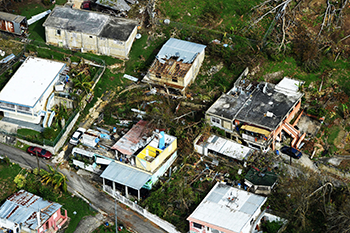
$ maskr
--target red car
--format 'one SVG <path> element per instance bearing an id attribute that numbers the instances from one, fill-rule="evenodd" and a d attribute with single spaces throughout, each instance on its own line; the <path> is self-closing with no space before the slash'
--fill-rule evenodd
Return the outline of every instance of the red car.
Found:
<path id="1" fill-rule="evenodd" d="M 50 159 L 52 156 L 52 154 L 48 151 L 42 148 L 38 147 L 30 146 L 29 148 L 28 146 L 27 152 L 32 155 L 36 155 L 37 152 L 38 156 L 46 159 Z"/>

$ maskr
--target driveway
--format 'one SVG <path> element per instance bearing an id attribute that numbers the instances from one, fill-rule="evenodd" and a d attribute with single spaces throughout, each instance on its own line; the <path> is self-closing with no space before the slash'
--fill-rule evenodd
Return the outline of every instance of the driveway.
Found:
<path id="1" fill-rule="evenodd" d="M 318 171 L 318 168 L 311 159 L 310 159 L 308 154 L 303 153 L 302 157 L 298 159 L 296 159 L 292 158 L 292 164 L 295 163 L 302 165 L 314 171 Z M 281 152 L 280 151 L 280 155 L 282 159 L 283 159 L 285 163 L 290 164 L 290 156 L 287 155 Z"/>

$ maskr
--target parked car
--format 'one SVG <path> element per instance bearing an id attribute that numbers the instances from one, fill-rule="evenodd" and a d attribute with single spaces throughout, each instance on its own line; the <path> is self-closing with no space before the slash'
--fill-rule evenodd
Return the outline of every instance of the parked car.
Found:
<path id="1" fill-rule="evenodd" d="M 71 143 L 69 144 L 76 145 L 77 145 L 79 141 L 82 136 L 86 131 L 86 129 L 82 128 L 78 128 L 74 134 L 73 135 L 69 142 Z"/>
<path id="2" fill-rule="evenodd" d="M 283 153 L 288 155 L 293 158 L 298 159 L 302 156 L 302 152 L 301 152 L 294 148 L 286 146 L 283 146 L 280 151 Z"/>
<path id="3" fill-rule="evenodd" d="M 52 156 L 52 154 L 48 151 L 42 148 L 38 147 L 30 146 L 29 148 L 28 146 L 27 152 L 32 155 L 36 155 L 37 152 L 39 158 L 40 157 L 47 159 L 50 159 Z"/>

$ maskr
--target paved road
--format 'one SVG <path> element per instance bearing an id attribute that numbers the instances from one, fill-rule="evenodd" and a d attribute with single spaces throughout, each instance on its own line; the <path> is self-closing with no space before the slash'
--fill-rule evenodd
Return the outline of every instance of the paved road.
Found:
<path id="1" fill-rule="evenodd" d="M 59 169 L 59 171 L 66 175 L 68 179 L 68 190 L 73 193 L 77 192 L 92 203 L 94 207 L 98 208 L 104 212 L 110 217 L 114 217 L 114 200 L 108 195 L 103 192 L 101 192 L 97 189 L 89 182 L 75 173 L 73 170 L 68 169 Z M 118 217 L 124 224 L 127 227 L 129 227 L 136 232 L 145 233 L 164 233 L 165 231 L 156 226 L 148 220 L 129 209 L 127 210 L 118 205 L 117 211 Z M 0 155 L 6 156 L 10 158 L 12 162 L 20 163 L 19 164 L 28 168 L 33 168 L 37 167 L 37 161 L 35 156 L 31 156 L 25 152 L 19 149 L 8 146 L 4 144 L 0 144 Z M 46 164 L 50 164 L 51 166 L 55 166 L 51 162 L 40 158 L 40 164 L 41 168 L 47 168 Z M 90 231 L 84 231 L 87 233 Z"/>

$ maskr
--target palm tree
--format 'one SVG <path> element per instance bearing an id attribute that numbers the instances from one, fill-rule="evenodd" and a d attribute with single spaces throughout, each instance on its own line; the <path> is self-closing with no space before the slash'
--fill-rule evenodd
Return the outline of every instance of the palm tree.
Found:
<path id="1" fill-rule="evenodd" d="M 41 169 L 40 175 L 42 176 L 42 180 L 40 180 L 46 184 L 46 185 L 50 183 L 52 184 L 55 190 L 60 189 L 58 188 L 62 187 L 62 189 L 65 193 L 67 190 L 67 182 L 68 180 L 66 176 L 57 170 L 58 165 L 57 167 L 56 165 L 56 169 L 54 169 L 49 165 L 47 165 L 49 169 L 49 172 L 43 169 Z"/>
<path id="2" fill-rule="evenodd" d="M 90 76 L 88 75 L 81 74 L 79 73 L 73 81 L 76 88 L 82 89 L 87 93 L 91 91 L 92 86 L 94 82 L 92 81 L 90 81 Z"/>

